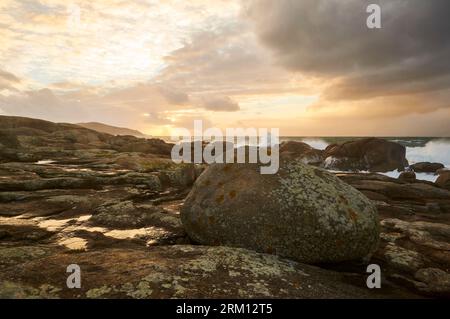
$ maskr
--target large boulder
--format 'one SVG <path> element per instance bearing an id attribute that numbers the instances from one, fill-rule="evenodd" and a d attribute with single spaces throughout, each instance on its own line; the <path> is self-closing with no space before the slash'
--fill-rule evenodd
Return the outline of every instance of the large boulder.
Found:
<path id="1" fill-rule="evenodd" d="M 282 143 L 281 143 L 279 151 L 281 155 L 287 158 L 297 159 L 301 159 L 305 164 L 321 164 L 323 160 L 323 151 L 315 149 L 309 145 L 303 142 L 293 141 L 287 141 Z"/>
<path id="2" fill-rule="evenodd" d="M 410 168 L 416 172 L 430 173 L 434 173 L 440 169 L 444 168 L 445 167 L 443 164 L 439 163 L 424 162 L 420 162 L 418 163 L 417 163 L 410 165 Z"/>
<path id="3" fill-rule="evenodd" d="M 194 241 L 209 245 L 223 245 L 249 248 L 257 251 L 271 253 L 308 263 L 335 262 L 362 258 L 372 253 L 377 246 L 379 234 L 377 214 L 375 207 L 365 196 L 355 189 L 324 170 L 292 160 L 281 162 L 279 173 L 272 175 L 261 175 L 259 164 L 215 164 L 208 167 L 195 183 L 181 210 L 182 222 L 188 234 Z"/>
<path id="4" fill-rule="evenodd" d="M 408 162 L 405 157 L 406 152 L 406 148 L 400 144 L 377 138 L 365 138 L 354 141 L 347 142 L 339 145 L 335 144 L 328 146 L 325 151 L 325 167 L 329 169 L 342 170 L 364 170 L 385 172 L 395 170 L 403 171 L 406 166 L 408 166 Z"/>

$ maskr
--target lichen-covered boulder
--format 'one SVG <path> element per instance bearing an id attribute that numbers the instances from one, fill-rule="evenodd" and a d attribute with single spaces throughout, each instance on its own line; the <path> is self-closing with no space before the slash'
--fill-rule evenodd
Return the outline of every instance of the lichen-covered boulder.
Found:
<path id="1" fill-rule="evenodd" d="M 376 249 L 379 236 L 378 218 L 376 208 L 363 194 L 331 174 L 319 168 L 303 164 L 298 161 L 282 161 L 278 173 L 273 175 L 261 175 L 259 164 L 216 164 L 209 166 L 206 170 L 196 181 L 181 210 L 182 224 L 193 241 L 208 245 L 222 245 L 243 247 L 261 252 L 271 253 L 308 263 L 337 262 L 362 258 L 369 255 Z"/>

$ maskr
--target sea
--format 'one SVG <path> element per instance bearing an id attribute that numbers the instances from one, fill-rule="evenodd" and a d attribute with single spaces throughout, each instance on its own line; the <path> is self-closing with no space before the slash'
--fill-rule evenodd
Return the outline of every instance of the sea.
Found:
<path id="1" fill-rule="evenodd" d="M 419 162 L 433 162 L 442 163 L 445 167 L 450 169 L 450 138 L 432 137 L 384 137 L 382 138 L 406 146 L 406 157 L 410 165 Z M 328 145 L 336 143 L 339 144 L 349 141 L 360 139 L 363 137 L 280 137 L 280 141 L 300 141 L 308 144 L 317 149 L 325 149 Z M 437 175 L 426 173 L 416 173 L 417 179 L 429 181 L 433 182 L 437 179 Z M 385 173 L 380 173 L 390 177 L 397 178 L 401 172 L 396 170 Z"/>
<path id="2" fill-rule="evenodd" d="M 410 164 L 421 162 L 435 162 L 442 163 L 445 167 L 450 169 L 450 138 L 446 137 L 381 137 L 384 139 L 404 145 L 406 148 L 406 157 Z M 280 142 L 287 141 L 298 141 L 306 143 L 314 148 L 322 150 L 331 144 L 340 144 L 349 141 L 360 139 L 365 137 L 313 137 L 291 136 L 283 136 L 279 138 Z M 426 173 L 416 173 L 417 179 L 429 181 L 433 182 L 437 179 L 437 175 Z M 390 177 L 397 178 L 401 172 L 396 170 L 391 172 L 381 173 Z M 161 137 L 166 141 L 170 142 L 170 137 Z M 247 141 L 246 144 L 252 144 Z"/>

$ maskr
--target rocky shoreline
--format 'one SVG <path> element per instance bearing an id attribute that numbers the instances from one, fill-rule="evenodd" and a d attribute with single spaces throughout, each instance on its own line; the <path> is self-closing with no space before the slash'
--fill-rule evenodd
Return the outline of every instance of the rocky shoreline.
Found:
<path id="1" fill-rule="evenodd" d="M 0 297 L 7 298 L 407 298 L 450 297 L 450 193 L 447 170 L 442 171 L 436 184 L 410 178 L 395 179 L 376 173 L 394 168 L 409 170 L 402 145 L 375 139 L 331 146 L 324 151 L 316 150 L 302 143 L 287 143 L 281 146 L 280 152 L 286 168 L 282 176 L 286 186 L 283 192 L 274 178 L 265 183 L 281 202 L 265 199 L 265 189 L 259 175 L 253 176 L 247 167 L 236 168 L 236 177 L 226 179 L 233 172 L 205 165 L 175 164 L 170 160 L 171 145 L 161 140 L 109 135 L 76 126 L 22 118 L 0 117 L 0 275 Z M 292 216 L 284 216 L 301 204 L 302 189 L 316 189 L 324 205 L 310 206 L 311 212 L 326 211 L 325 204 L 340 198 L 341 203 L 327 213 L 326 218 L 342 209 L 343 213 L 335 223 L 345 228 L 334 228 L 310 242 L 319 245 L 319 239 L 345 235 L 342 243 L 334 241 L 342 250 L 334 262 L 315 256 L 310 261 L 305 256 L 314 246 L 297 256 L 298 238 L 310 229 L 298 229 Z M 367 289 L 367 264 L 380 264 L 382 271 L 382 289 Z M 75 263 L 82 268 L 82 285 L 80 289 L 68 289 L 66 267 Z M 366 214 L 374 221 L 379 233 L 379 243 L 374 250 L 363 227 Z M 197 208 L 205 203 L 219 210 L 204 217 L 210 224 L 188 224 L 206 210 Z M 326 173 L 322 168 L 342 170 L 350 168 L 372 171 L 368 173 Z M 313 213 L 300 223 L 323 231 Z M 265 221 L 277 229 L 261 228 L 256 216 L 265 216 Z M 231 219 L 240 217 L 248 230 L 236 228 Z M 320 180 L 325 180 L 336 193 L 324 193 Z M 261 236 L 258 240 L 247 237 L 250 229 Z M 268 243 L 284 231 L 281 243 Z M 228 237 L 220 237 L 222 227 L 230 229 Z M 295 201 L 284 195 L 296 189 Z M 240 206 L 243 214 L 230 217 Z M 331 249 L 323 248 L 323 255 L 329 256 Z M 365 239 L 369 247 L 358 247 Z M 303 241 L 315 238 L 311 232 Z M 309 182 L 302 178 L 314 173 Z M 360 242 L 348 234 L 358 234 Z M 278 206 L 285 206 L 275 215 Z M 339 232 L 349 226 L 347 233 Z"/>

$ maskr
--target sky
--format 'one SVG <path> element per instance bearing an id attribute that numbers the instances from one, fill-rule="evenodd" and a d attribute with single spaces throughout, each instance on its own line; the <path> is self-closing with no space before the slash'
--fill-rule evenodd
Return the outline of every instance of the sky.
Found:
<path id="1" fill-rule="evenodd" d="M 59 122 L 98 122 L 137 129 L 146 134 L 168 136 L 177 128 L 191 128 L 195 119 L 204 120 L 204 127 L 232 128 L 247 127 L 278 128 L 283 136 L 450 136 L 450 0 L 195 0 L 95 0 L 0 0 L 0 115 L 25 116 Z M 371 3 L 380 4 L 382 29 L 368 29 L 366 8 Z"/>

